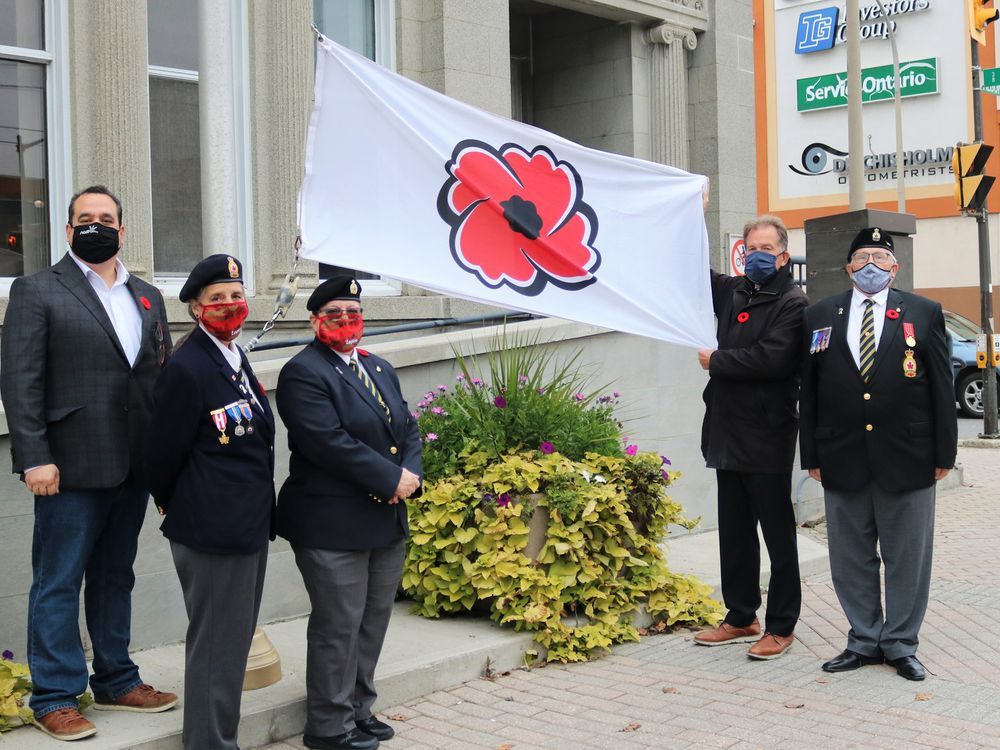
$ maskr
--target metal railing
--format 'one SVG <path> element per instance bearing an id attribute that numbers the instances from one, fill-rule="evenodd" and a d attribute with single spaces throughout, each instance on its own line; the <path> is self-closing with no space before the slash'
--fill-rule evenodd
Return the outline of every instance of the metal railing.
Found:
<path id="1" fill-rule="evenodd" d="M 806 260 L 805 256 L 791 256 L 790 260 L 792 276 L 799 287 L 806 287 Z"/>

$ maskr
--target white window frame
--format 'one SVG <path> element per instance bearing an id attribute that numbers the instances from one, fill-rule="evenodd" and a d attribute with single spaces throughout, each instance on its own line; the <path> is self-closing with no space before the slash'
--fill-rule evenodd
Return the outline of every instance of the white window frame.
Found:
<path id="1" fill-rule="evenodd" d="M 243 264 L 245 289 L 248 296 L 256 296 L 254 253 L 252 163 L 250 124 L 249 38 L 246 4 L 241 0 L 230 0 L 230 17 L 236 21 L 230 31 L 233 36 L 233 67 L 237 81 L 234 87 L 234 105 L 237 128 L 233 135 L 235 152 L 238 156 L 237 173 L 237 215 L 234 219 L 236 223 L 238 242 L 236 255 Z M 199 83 L 199 71 L 152 65 L 147 64 L 147 77 Z M 155 248 L 152 263 L 155 284 L 165 296 L 177 296 L 186 280 L 185 276 L 165 275 L 156 275 Z M 150 193 L 150 216 L 152 217 L 152 197 Z M 150 144 L 150 174 L 152 144 Z"/>
<path id="2" fill-rule="evenodd" d="M 44 19 L 44 50 L 40 50 L 0 45 L 0 58 L 4 59 L 45 65 L 46 105 L 45 127 L 48 186 L 48 212 L 50 231 L 50 262 L 55 263 L 65 252 L 66 202 L 72 194 L 72 163 L 70 117 L 70 94 L 68 58 L 69 42 L 68 4 L 54 0 L 45 0 L 43 7 Z M 0 277 L 0 296 L 8 297 L 14 277 Z"/>

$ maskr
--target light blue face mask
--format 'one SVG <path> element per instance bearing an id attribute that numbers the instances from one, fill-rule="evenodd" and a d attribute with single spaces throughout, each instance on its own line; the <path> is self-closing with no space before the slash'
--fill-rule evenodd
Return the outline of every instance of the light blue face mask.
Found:
<path id="1" fill-rule="evenodd" d="M 777 272 L 776 263 L 777 257 L 766 252 L 753 252 L 746 256 L 745 271 L 746 276 L 754 283 L 761 285 L 765 283 L 775 276 Z"/>
<path id="2" fill-rule="evenodd" d="M 892 280 L 892 274 L 890 270 L 881 269 L 871 261 L 859 270 L 853 271 L 851 277 L 854 284 L 860 291 L 868 295 L 872 295 L 877 293 L 888 286 Z"/>

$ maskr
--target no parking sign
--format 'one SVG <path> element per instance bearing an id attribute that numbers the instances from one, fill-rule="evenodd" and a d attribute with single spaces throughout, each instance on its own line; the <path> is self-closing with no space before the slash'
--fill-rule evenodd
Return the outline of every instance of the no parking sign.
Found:
<path id="1" fill-rule="evenodd" d="M 745 276 L 746 250 L 742 235 L 738 234 L 728 234 L 728 243 L 731 261 L 731 274 L 735 276 Z"/>

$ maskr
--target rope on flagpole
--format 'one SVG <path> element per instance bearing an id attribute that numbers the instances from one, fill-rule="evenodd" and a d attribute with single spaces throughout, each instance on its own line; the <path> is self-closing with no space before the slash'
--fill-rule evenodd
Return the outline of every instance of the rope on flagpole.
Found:
<path id="1" fill-rule="evenodd" d="M 299 254 L 302 242 L 300 233 L 296 238 L 294 244 L 294 257 L 291 270 L 286 276 L 277 294 L 274 311 L 270 319 L 264 323 L 260 331 L 244 348 L 247 353 L 253 350 L 258 344 L 263 336 L 273 329 L 278 319 L 285 317 L 297 291 L 297 280 L 298 276 L 297 269 L 299 262 Z"/>

